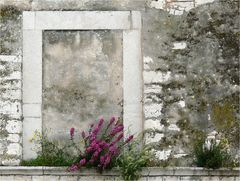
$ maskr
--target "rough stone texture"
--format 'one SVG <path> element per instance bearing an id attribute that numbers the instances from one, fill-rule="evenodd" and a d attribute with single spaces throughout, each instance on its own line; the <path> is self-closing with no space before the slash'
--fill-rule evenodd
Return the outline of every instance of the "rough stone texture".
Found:
<path id="1" fill-rule="evenodd" d="M 0 55 L 0 165 L 15 165 L 19 164 L 19 160 L 21 157 L 22 152 L 21 145 L 21 135 L 22 131 L 21 106 L 21 58 L 18 56 L 14 56 Z"/>
<path id="2" fill-rule="evenodd" d="M 122 80 L 122 33 L 118 31 L 46 31 L 43 36 L 44 37 L 43 58 L 43 130 L 49 130 L 48 136 L 60 139 L 68 138 L 70 127 L 80 128 L 85 131 L 96 118 L 102 116 L 109 118 L 113 115 L 117 115 L 122 117 L 122 101 L 123 97 Z"/>
<path id="3" fill-rule="evenodd" d="M 103 172 L 102 174 L 97 173 L 95 169 L 83 169 L 79 172 L 72 173 L 66 172 L 66 168 L 62 167 L 4 167 L 0 167 L 0 171 L 1 173 L 0 177 L 0 181 L 10 180 L 29 181 L 43 181 L 48 180 L 55 181 L 86 181 L 90 180 L 103 181 L 123 180 L 120 177 L 119 173 L 116 169 L 112 171 Z M 187 167 L 181 168 L 156 168 L 144 168 L 141 174 L 142 176 L 138 181 L 181 181 L 179 180 L 188 181 L 238 181 L 238 175 L 239 169 L 229 170 L 230 169 L 213 170 L 209 170 L 200 168 L 196 168 L 192 167 L 192 168 Z"/>
<path id="4" fill-rule="evenodd" d="M 148 143 L 152 144 L 161 159 L 167 159 L 167 165 L 191 165 L 193 159 L 188 156 L 191 152 L 193 140 L 206 134 L 211 136 L 215 131 L 219 132 L 218 136 L 225 137 L 230 141 L 232 155 L 237 155 L 239 144 L 239 77 L 238 73 L 239 69 L 239 2 L 231 0 L 193 0 L 186 1 L 156 0 L 120 0 L 112 1 L 98 0 L 91 1 L 87 0 L 82 1 L 74 0 L 51 1 L 47 0 L 40 1 L 34 0 L 20 1 L 4 0 L 0 2 L 1 46 L 0 53 L 7 55 L 18 55 L 21 51 L 21 31 L 20 27 L 22 10 L 140 10 L 143 18 L 143 42 L 144 70 L 143 74 L 144 82 L 144 97 L 145 127 L 148 133 L 146 137 Z M 1 121 L 0 148 L 0 159 L 2 164 L 18 163 L 19 156 L 15 155 L 10 157 L 7 153 L 7 149 L 11 142 L 17 143 L 17 138 L 9 138 L 10 134 L 17 134 L 21 137 L 21 121 L 20 117 L 21 107 L 19 93 L 21 86 L 21 71 L 20 57 L 17 62 L 6 61 L 1 59 L 10 59 L 8 57 L 1 58 L 0 65 L 1 89 L 0 106 Z M 186 176 L 185 180 L 194 179 Z M 215 177 L 211 179 L 220 180 Z M 161 178 L 164 180 L 172 178 Z"/>
<path id="5" fill-rule="evenodd" d="M 150 138 L 154 139 L 155 133 L 162 133 L 165 135 L 157 142 L 154 141 L 153 145 L 160 155 L 165 150 L 170 151 L 163 153 L 169 155 L 163 159 L 168 158 L 167 164 L 174 165 L 186 165 L 191 164 L 191 160 L 187 155 L 191 153 L 191 147 L 195 140 L 200 138 L 206 134 L 210 134 L 215 130 L 220 133 L 218 136 L 226 137 L 230 142 L 234 156 L 238 151 L 239 139 L 239 78 L 238 74 L 239 68 L 239 53 L 238 4 L 233 2 L 217 2 L 193 9 L 188 13 L 181 16 L 169 16 L 166 12 L 160 11 L 147 10 L 143 21 L 144 33 L 144 56 L 145 70 L 144 74 L 145 86 L 145 110 L 146 122 L 155 120 L 160 128 L 157 130 L 149 130 Z M 155 91 L 158 85 L 160 92 Z M 182 160 L 178 155 L 184 156 Z"/>

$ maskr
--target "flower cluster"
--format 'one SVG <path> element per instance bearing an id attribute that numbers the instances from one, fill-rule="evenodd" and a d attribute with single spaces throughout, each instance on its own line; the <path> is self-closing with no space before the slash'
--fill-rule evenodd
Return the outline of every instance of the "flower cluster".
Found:
<path id="1" fill-rule="evenodd" d="M 84 141 L 85 145 L 83 153 L 78 157 L 80 158 L 78 162 L 73 164 L 69 167 L 69 171 L 74 171 L 79 170 L 82 166 L 89 167 L 97 167 L 101 171 L 111 166 L 113 162 L 119 154 L 123 146 L 129 143 L 133 139 L 133 135 L 129 136 L 124 142 L 124 133 L 123 135 L 124 126 L 113 116 L 106 124 L 103 118 L 99 119 L 98 123 L 90 125 L 88 133 L 82 131 L 81 136 Z M 73 141 L 74 135 L 74 128 L 70 128 L 70 137 Z"/>

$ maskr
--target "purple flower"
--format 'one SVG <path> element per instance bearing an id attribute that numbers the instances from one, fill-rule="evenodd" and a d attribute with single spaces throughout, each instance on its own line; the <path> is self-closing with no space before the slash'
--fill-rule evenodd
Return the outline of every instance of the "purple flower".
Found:
<path id="1" fill-rule="evenodd" d="M 107 126 L 107 130 L 115 121 L 115 117 L 111 117 L 111 118 L 108 125 Z"/>
<path id="2" fill-rule="evenodd" d="M 123 138 L 123 133 L 122 133 L 109 145 L 113 146 L 114 145 Z"/>
<path id="3" fill-rule="evenodd" d="M 85 158 L 80 160 L 80 165 L 82 166 L 86 164 L 86 159 Z"/>
<path id="4" fill-rule="evenodd" d="M 88 153 L 92 151 L 92 147 L 91 146 L 87 148 L 86 149 L 86 153 Z"/>
<path id="5" fill-rule="evenodd" d="M 74 133 L 75 129 L 73 128 L 71 128 L 70 131 L 70 136 L 72 140 L 74 136 Z"/>
<path id="6" fill-rule="evenodd" d="M 105 167 L 110 163 L 111 159 L 110 155 L 107 155 L 105 159 L 104 166 Z"/>
<path id="7" fill-rule="evenodd" d="M 94 158 L 97 158 L 99 154 L 98 150 L 97 152 L 96 150 L 93 155 Z"/>
<path id="8" fill-rule="evenodd" d="M 122 131 L 123 131 L 123 127 L 124 128 L 122 124 L 119 125 L 115 127 L 114 128 L 111 132 L 110 135 L 113 136 Z"/>
<path id="9" fill-rule="evenodd" d="M 99 144 L 100 148 L 104 148 L 102 149 L 107 148 L 109 147 L 109 144 L 104 141 L 101 141 Z"/>
<path id="10" fill-rule="evenodd" d="M 104 156 L 101 156 L 100 159 L 100 164 L 103 165 L 104 165 L 105 160 Z"/>
<path id="11" fill-rule="evenodd" d="M 97 135 L 98 131 L 99 133 L 100 128 L 98 127 L 96 127 L 93 131 L 93 135 Z"/>
<path id="12" fill-rule="evenodd" d="M 118 137 L 117 136 L 116 142 L 120 141 L 123 137 L 124 136 L 122 132 Z"/>
<path id="13" fill-rule="evenodd" d="M 95 140 L 91 143 L 91 147 L 95 150 L 96 150 L 100 147 L 99 146 L 96 140 Z"/>
<path id="14" fill-rule="evenodd" d="M 118 146 L 114 145 L 109 148 L 109 152 L 113 155 L 115 155 L 117 152 L 117 147 Z"/>
<path id="15" fill-rule="evenodd" d="M 126 139 L 125 144 L 129 142 L 133 139 L 133 135 L 130 136 Z"/>
<path id="16" fill-rule="evenodd" d="M 104 121 L 104 119 L 102 118 L 99 120 L 98 127 L 101 127 L 103 125 Z"/>
<path id="17" fill-rule="evenodd" d="M 77 171 L 79 167 L 78 166 L 77 164 L 75 164 L 71 165 L 71 166 L 68 170 L 71 172 Z"/>
<path id="18" fill-rule="evenodd" d="M 96 136 L 95 135 L 91 135 L 90 138 L 90 142 L 94 142 L 92 141 L 96 140 Z"/>

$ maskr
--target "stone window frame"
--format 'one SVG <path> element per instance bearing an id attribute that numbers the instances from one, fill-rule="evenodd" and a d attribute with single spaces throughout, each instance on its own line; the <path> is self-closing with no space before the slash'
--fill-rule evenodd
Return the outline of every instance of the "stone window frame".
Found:
<path id="1" fill-rule="evenodd" d="M 37 157 L 36 151 L 32 150 L 38 145 L 30 142 L 30 138 L 34 135 L 34 131 L 42 132 L 42 33 L 46 30 L 122 30 L 123 36 L 123 103 L 123 117 L 125 130 L 133 134 L 139 134 L 143 129 L 143 84 L 142 69 L 141 30 L 142 24 L 141 13 L 138 11 L 24 11 L 23 14 L 23 82 L 23 90 L 22 94 L 23 100 L 23 159 L 29 159 Z"/>

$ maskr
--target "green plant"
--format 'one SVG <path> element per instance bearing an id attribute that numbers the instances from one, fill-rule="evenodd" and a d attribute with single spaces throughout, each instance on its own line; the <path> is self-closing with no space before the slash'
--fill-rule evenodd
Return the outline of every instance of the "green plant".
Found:
<path id="1" fill-rule="evenodd" d="M 235 164 L 235 162 L 228 151 L 228 143 L 226 139 L 224 140 L 218 141 L 214 139 L 210 140 L 202 140 L 196 143 L 194 148 L 195 162 L 198 167 L 202 167 L 216 169 L 222 167 L 233 167 Z"/>
<path id="2" fill-rule="evenodd" d="M 116 160 L 116 165 L 114 165 L 118 167 L 119 171 L 120 169 L 122 179 L 126 181 L 138 180 L 141 176 L 141 172 L 142 168 L 147 166 L 148 162 L 153 158 L 153 155 L 150 150 L 150 147 L 146 146 L 139 146 L 139 141 L 135 140 L 131 142 L 119 156 Z"/>
<path id="3" fill-rule="evenodd" d="M 38 144 L 41 145 L 42 149 L 37 149 L 38 151 L 37 150 L 38 155 L 37 158 L 29 160 L 23 160 L 21 163 L 22 166 L 70 166 L 77 158 L 75 157 L 71 154 L 66 151 L 67 150 L 66 147 L 70 147 L 72 145 L 67 145 L 63 147 L 60 146 L 57 142 L 49 141 L 47 137 L 44 134 L 43 137 L 40 133 L 36 132 L 35 131 L 34 138 L 30 141 L 33 141 Z"/>

